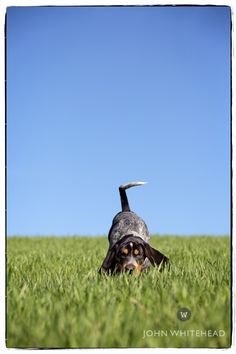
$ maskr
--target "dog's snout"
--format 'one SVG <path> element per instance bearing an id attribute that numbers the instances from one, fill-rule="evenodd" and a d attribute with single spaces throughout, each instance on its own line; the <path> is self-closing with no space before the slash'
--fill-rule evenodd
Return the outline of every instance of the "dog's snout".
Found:
<path id="1" fill-rule="evenodd" d="M 130 271 L 135 269 L 135 266 L 132 264 L 127 264 L 125 267 L 126 270 Z"/>

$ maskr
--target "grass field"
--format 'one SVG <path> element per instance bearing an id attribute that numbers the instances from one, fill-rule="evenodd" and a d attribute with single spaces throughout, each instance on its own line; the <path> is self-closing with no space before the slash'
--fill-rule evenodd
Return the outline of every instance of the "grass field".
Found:
<path id="1" fill-rule="evenodd" d="M 108 243 L 106 238 L 66 237 L 10 237 L 7 241 L 7 347 L 47 348 L 76 347 L 230 347 L 230 341 L 230 239 L 226 237 L 159 237 L 153 236 L 150 243 L 169 257 L 172 265 L 170 270 L 159 274 L 154 267 L 149 272 L 138 277 L 124 274 L 117 276 L 100 276 L 97 272 L 107 250 Z M 187 307 L 193 313 L 188 321 L 180 321 L 175 314 L 181 307 Z"/>

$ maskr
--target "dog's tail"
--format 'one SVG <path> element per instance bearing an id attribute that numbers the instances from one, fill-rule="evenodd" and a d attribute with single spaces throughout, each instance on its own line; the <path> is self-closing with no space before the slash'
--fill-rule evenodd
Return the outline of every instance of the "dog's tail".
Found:
<path id="1" fill-rule="evenodd" d="M 131 182 L 120 186 L 119 189 L 120 197 L 121 201 L 122 211 L 130 211 L 130 209 L 126 193 L 126 189 L 136 186 L 138 186 L 146 184 L 148 182 Z"/>

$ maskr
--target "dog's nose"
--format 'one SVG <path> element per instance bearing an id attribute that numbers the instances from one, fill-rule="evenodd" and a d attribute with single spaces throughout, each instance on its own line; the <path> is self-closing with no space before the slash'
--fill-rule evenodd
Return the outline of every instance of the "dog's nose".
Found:
<path id="1" fill-rule="evenodd" d="M 132 264 L 127 264 L 125 267 L 125 269 L 130 271 L 135 269 L 135 266 Z"/>

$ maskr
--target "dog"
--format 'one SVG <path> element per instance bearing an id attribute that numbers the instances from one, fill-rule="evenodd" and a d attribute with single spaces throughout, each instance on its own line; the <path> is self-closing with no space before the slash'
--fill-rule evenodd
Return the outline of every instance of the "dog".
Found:
<path id="1" fill-rule="evenodd" d="M 149 242 L 150 238 L 148 229 L 146 224 L 142 218 L 132 211 L 130 209 L 126 193 L 126 189 L 136 186 L 144 185 L 147 182 L 130 182 L 119 187 L 120 198 L 121 200 L 122 211 L 115 216 L 108 234 L 109 246 L 106 256 L 99 270 L 99 274 L 106 273 L 110 274 L 124 272 L 139 274 L 142 272 L 147 271 L 150 266 L 157 266 L 159 270 L 162 270 L 169 261 L 167 257 L 157 250 L 150 246 Z"/>

